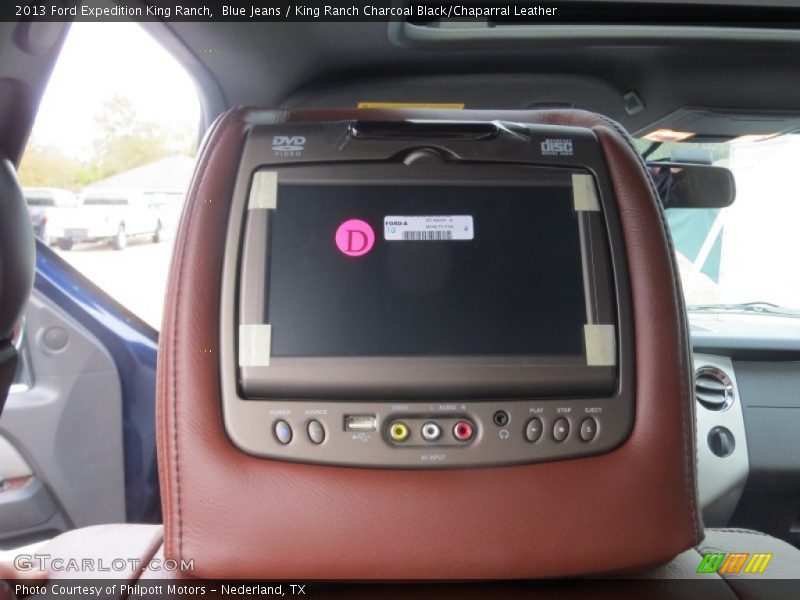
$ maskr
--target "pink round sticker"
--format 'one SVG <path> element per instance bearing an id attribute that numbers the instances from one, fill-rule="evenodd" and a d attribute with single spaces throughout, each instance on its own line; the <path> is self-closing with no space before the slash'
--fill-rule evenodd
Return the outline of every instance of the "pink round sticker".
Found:
<path id="1" fill-rule="evenodd" d="M 338 228 L 335 235 L 335 242 L 340 251 L 349 256 L 355 257 L 364 255 L 370 251 L 374 245 L 375 239 L 375 235 L 371 226 L 363 220 L 357 219 L 351 219 L 342 223 Z"/>

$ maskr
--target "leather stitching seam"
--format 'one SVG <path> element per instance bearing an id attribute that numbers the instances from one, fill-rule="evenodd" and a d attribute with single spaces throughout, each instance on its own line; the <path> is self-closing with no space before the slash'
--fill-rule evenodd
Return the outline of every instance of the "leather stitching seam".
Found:
<path id="1" fill-rule="evenodd" d="M 180 446 L 178 442 L 177 411 L 177 314 L 180 303 L 183 274 L 183 257 L 186 252 L 180 252 L 177 267 L 178 275 L 175 294 L 175 309 L 173 314 L 172 333 L 172 390 L 173 394 L 172 405 L 173 410 L 172 418 L 175 482 L 177 501 L 176 513 L 178 524 L 178 556 L 183 558 L 183 533 L 180 473 Z M 224 134 L 228 121 L 239 114 L 240 109 L 233 109 L 221 117 L 217 124 L 210 133 L 206 153 L 198 167 L 200 178 L 196 187 L 190 191 L 191 204 L 186 215 L 186 223 L 183 227 L 184 231 L 188 231 L 194 216 L 198 193 L 202 189 L 206 178 L 208 165 L 216 153 L 219 146 L 219 140 Z"/>
<path id="2" fill-rule="evenodd" d="M 701 533 L 697 515 L 697 503 L 693 470 L 689 467 L 694 453 L 694 442 L 686 433 L 688 425 L 686 407 L 692 408 L 689 400 L 687 403 L 688 392 L 685 377 L 681 377 L 680 381 L 682 398 L 681 405 L 682 434 L 683 438 L 684 454 L 683 464 L 690 506 L 689 505 L 695 536 L 699 538 Z M 679 293 L 680 285 L 677 276 L 675 260 L 675 250 L 662 209 L 656 208 L 670 253 L 669 260 L 671 268 L 671 277 L 673 285 L 673 295 L 679 310 L 678 315 L 677 329 L 679 334 L 679 361 L 689 373 L 690 371 L 686 350 L 689 344 L 686 338 L 685 323 L 681 318 L 685 311 L 682 293 Z M 636 150 L 627 133 L 619 124 L 603 115 L 598 115 L 601 121 L 605 123 L 617 132 L 634 155 L 643 171 L 653 199 L 657 200 L 658 194 L 652 179 L 648 173 L 646 165 L 640 154 Z"/>

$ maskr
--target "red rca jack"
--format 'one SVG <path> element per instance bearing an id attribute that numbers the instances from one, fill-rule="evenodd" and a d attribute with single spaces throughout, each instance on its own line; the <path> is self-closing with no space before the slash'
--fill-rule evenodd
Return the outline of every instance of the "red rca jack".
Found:
<path id="1" fill-rule="evenodd" d="M 474 434 L 474 427 L 470 422 L 462 420 L 456 423 L 453 428 L 453 434 L 455 438 L 459 441 L 465 442 L 470 440 Z"/>

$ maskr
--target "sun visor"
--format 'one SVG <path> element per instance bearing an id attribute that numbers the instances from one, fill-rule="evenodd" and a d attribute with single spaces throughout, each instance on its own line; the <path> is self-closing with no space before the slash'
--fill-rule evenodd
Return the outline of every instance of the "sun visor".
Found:
<path id="1" fill-rule="evenodd" d="M 772 111 L 762 111 L 758 112 L 694 107 L 683 107 L 635 132 L 634 137 L 645 137 L 654 141 L 724 142 L 744 136 L 758 136 L 771 137 L 800 130 L 800 112 Z"/>

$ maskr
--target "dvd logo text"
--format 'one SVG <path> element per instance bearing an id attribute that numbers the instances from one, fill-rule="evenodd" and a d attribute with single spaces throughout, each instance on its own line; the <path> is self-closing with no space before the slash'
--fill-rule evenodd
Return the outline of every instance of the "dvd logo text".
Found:
<path id="1" fill-rule="evenodd" d="M 304 148 L 307 139 L 303 136 L 273 136 L 272 144 L 272 148 L 276 156 L 288 157 L 291 156 L 300 156 Z"/>
<path id="2" fill-rule="evenodd" d="M 569 139 L 545 139 L 540 146 L 542 156 L 573 156 L 573 142 Z"/>

